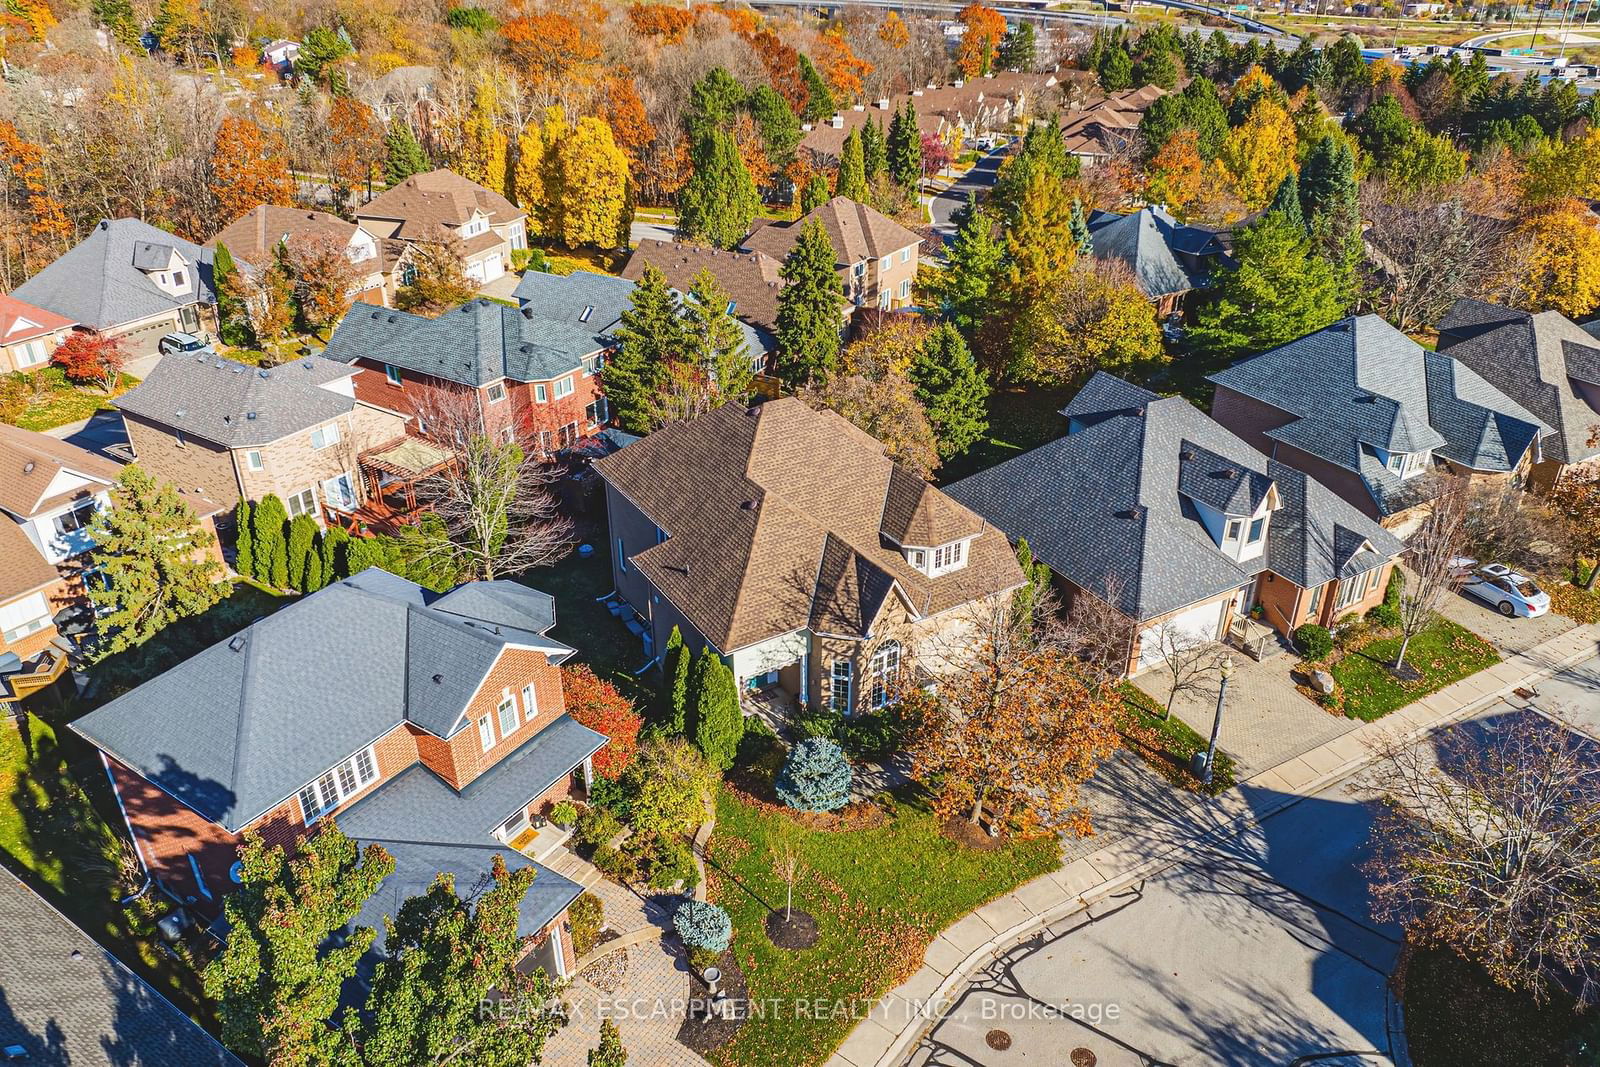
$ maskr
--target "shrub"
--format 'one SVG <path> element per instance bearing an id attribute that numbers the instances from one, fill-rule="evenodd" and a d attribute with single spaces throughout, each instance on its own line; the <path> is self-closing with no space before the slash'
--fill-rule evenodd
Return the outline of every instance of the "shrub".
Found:
<path id="1" fill-rule="evenodd" d="M 1326 659 L 1333 652 L 1333 638 L 1328 629 L 1316 624 L 1304 624 L 1296 629 L 1293 633 L 1294 644 L 1307 659 L 1315 661 Z"/>
<path id="2" fill-rule="evenodd" d="M 831 812 L 849 803 L 853 772 L 838 742 L 825 738 L 811 738 L 797 744 L 789 755 L 775 781 L 775 791 L 780 801 L 798 810 L 810 812 Z"/>
<path id="3" fill-rule="evenodd" d="M 673 916 L 673 927 L 688 948 L 721 953 L 728 948 L 733 934 L 731 920 L 727 912 L 718 905 L 698 900 L 687 900 L 680 906 Z"/>
<path id="4" fill-rule="evenodd" d="M 1380 627 L 1393 629 L 1400 626 L 1402 621 L 1399 608 L 1384 601 L 1368 610 L 1366 617 L 1369 621 Z"/>
<path id="5" fill-rule="evenodd" d="M 109 394 L 115 388 L 127 356 L 120 339 L 84 331 L 73 331 L 59 344 L 51 356 L 51 363 L 62 368 L 69 381 L 75 384 L 98 386 Z"/>
<path id="6" fill-rule="evenodd" d="M 572 838 L 579 845 L 587 848 L 596 849 L 612 840 L 623 828 L 620 818 L 610 809 L 592 804 L 579 815 Z"/>
<path id="7" fill-rule="evenodd" d="M 802 712 L 796 718 L 793 725 L 803 738 L 834 738 L 844 723 L 842 714 L 827 708 L 818 708 Z"/>
<path id="8" fill-rule="evenodd" d="M 706 818 L 709 802 L 716 794 L 718 775 L 698 750 L 682 740 L 655 741 L 644 745 L 623 780 L 633 793 L 628 818 L 630 825 L 639 833 L 670 837 L 692 833 Z"/>
<path id="9" fill-rule="evenodd" d="M 559 826 L 568 827 L 574 824 L 578 816 L 576 805 L 568 799 L 564 799 L 553 805 L 551 812 L 551 820 Z"/>
<path id="10" fill-rule="evenodd" d="M 591 862 L 600 872 L 616 881 L 623 882 L 632 880 L 637 874 L 636 861 L 632 855 L 608 845 L 603 845 L 596 849 Z"/>
<path id="11" fill-rule="evenodd" d="M 1400 567 L 1396 566 L 1392 570 L 1386 586 L 1383 603 L 1387 606 L 1398 610 L 1405 583 L 1405 576 Z"/>
<path id="12" fill-rule="evenodd" d="M 563 692 L 568 713 L 579 723 L 605 735 L 609 742 L 592 756 L 592 765 L 596 773 L 607 778 L 617 778 L 627 769 L 637 750 L 637 741 L 642 721 L 629 700 L 611 683 L 598 677 L 585 665 L 561 667 Z"/>
<path id="13" fill-rule="evenodd" d="M 596 807 L 602 808 L 610 812 L 620 820 L 626 821 L 629 817 L 634 795 L 634 791 L 630 783 L 623 779 L 612 779 L 597 775 L 589 786 L 589 802 L 592 809 Z"/>
<path id="14" fill-rule="evenodd" d="M 574 952 L 580 959 L 592 951 L 597 944 L 603 924 L 603 905 L 601 900 L 592 893 L 585 892 L 572 902 L 568 912 Z"/>
<path id="15" fill-rule="evenodd" d="M 669 889 L 681 880 L 687 888 L 698 883 L 698 874 L 690 848 L 682 841 L 674 840 L 660 843 L 651 862 L 649 884 L 652 889 Z"/>
<path id="16" fill-rule="evenodd" d="M 904 732 L 903 721 L 897 707 L 889 707 L 841 721 L 833 736 L 853 759 L 884 759 L 900 748 Z"/>
<path id="17" fill-rule="evenodd" d="M 698 972 L 702 973 L 710 967 L 719 966 L 722 954 L 706 949 L 690 947 L 687 953 L 690 965 Z"/>

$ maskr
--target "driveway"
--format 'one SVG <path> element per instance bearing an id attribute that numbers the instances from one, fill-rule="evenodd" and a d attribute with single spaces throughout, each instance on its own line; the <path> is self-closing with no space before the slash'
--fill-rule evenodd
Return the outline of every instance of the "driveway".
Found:
<path id="1" fill-rule="evenodd" d="M 521 280 L 521 275 L 513 272 L 508 272 L 480 287 L 479 295 L 505 301 L 515 301 L 514 291 Z"/>
<path id="2" fill-rule="evenodd" d="M 977 162 L 970 171 L 952 186 L 932 198 L 931 207 L 934 228 L 942 234 L 953 234 L 956 228 L 951 220 L 951 215 L 966 202 L 970 193 L 976 193 L 981 200 L 996 182 L 999 166 L 1006 156 L 1009 146 L 1003 146 L 992 151 Z"/>
<path id="3" fill-rule="evenodd" d="M 635 248 L 640 241 L 646 239 L 652 239 L 668 242 L 676 241 L 676 229 L 674 225 L 659 222 L 641 221 L 636 221 L 630 224 L 630 241 Z"/>
<path id="4" fill-rule="evenodd" d="M 1358 774 L 1264 820 L 1241 838 L 1202 851 L 1130 891 L 1076 914 L 1006 954 L 984 971 L 910 1057 L 917 1067 L 953 1065 L 1066 1064 L 1077 1049 L 1088 1049 L 1100 1066 L 1287 1065 L 1314 1056 L 1319 1064 L 1390 1063 L 1402 1042 L 1391 1034 L 1394 1011 L 1386 984 L 1399 950 L 1398 929 L 1373 920 L 1360 870 L 1373 811 Z M 1242 790 L 1257 806 L 1273 793 L 1246 785 Z"/>
<path id="5" fill-rule="evenodd" d="M 1550 613 L 1535 619 L 1521 618 L 1506 618 L 1480 600 L 1458 591 L 1448 597 L 1440 612 L 1446 618 L 1476 633 L 1505 653 L 1523 652 L 1578 625 L 1573 619 Z"/>

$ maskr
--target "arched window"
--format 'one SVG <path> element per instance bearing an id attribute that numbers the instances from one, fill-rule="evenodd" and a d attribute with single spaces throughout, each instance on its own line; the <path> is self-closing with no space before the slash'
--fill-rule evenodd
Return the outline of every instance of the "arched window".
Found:
<path id="1" fill-rule="evenodd" d="M 896 640 L 884 641 L 874 653 L 869 663 L 869 703 L 874 710 L 883 708 L 889 703 L 895 692 L 895 680 L 901 667 L 901 646 Z"/>

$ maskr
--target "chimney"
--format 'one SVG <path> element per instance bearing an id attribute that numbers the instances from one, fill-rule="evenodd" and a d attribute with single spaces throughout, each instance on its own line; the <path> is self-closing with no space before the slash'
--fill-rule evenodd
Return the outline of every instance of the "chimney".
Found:
<path id="1" fill-rule="evenodd" d="M 965 81 L 966 80 L 958 78 L 953 81 L 953 87 L 958 89 L 964 87 Z"/>
<path id="2" fill-rule="evenodd" d="M 865 106 L 862 104 L 856 104 L 852 106 L 852 110 L 857 112 L 861 112 L 865 110 Z"/>
<path id="3" fill-rule="evenodd" d="M 837 113 L 830 119 L 830 126 L 834 129 L 842 129 L 844 124 L 842 114 Z"/>
<path id="4" fill-rule="evenodd" d="M 879 98 L 876 103 L 876 107 L 881 110 L 888 110 L 890 102 L 887 98 Z"/>
<path id="5" fill-rule="evenodd" d="M 919 97 L 923 96 L 923 89 L 917 89 L 912 92 L 912 97 Z"/>

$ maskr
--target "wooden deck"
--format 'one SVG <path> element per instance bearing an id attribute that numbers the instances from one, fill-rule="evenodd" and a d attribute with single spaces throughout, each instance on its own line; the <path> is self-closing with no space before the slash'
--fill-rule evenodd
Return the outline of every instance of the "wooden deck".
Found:
<path id="1" fill-rule="evenodd" d="M 375 496 L 351 511 L 324 507 L 324 520 L 330 526 L 339 526 L 352 536 L 363 537 L 379 534 L 394 536 L 407 526 L 415 524 L 425 507 L 421 506 L 407 510 L 401 493 L 390 493 L 388 499 Z"/>
<path id="2" fill-rule="evenodd" d="M 25 661 L 22 671 L 0 675 L 0 704 L 19 701 L 48 687 L 61 678 L 66 671 L 69 657 L 59 649 L 51 648 L 43 651 Z"/>

